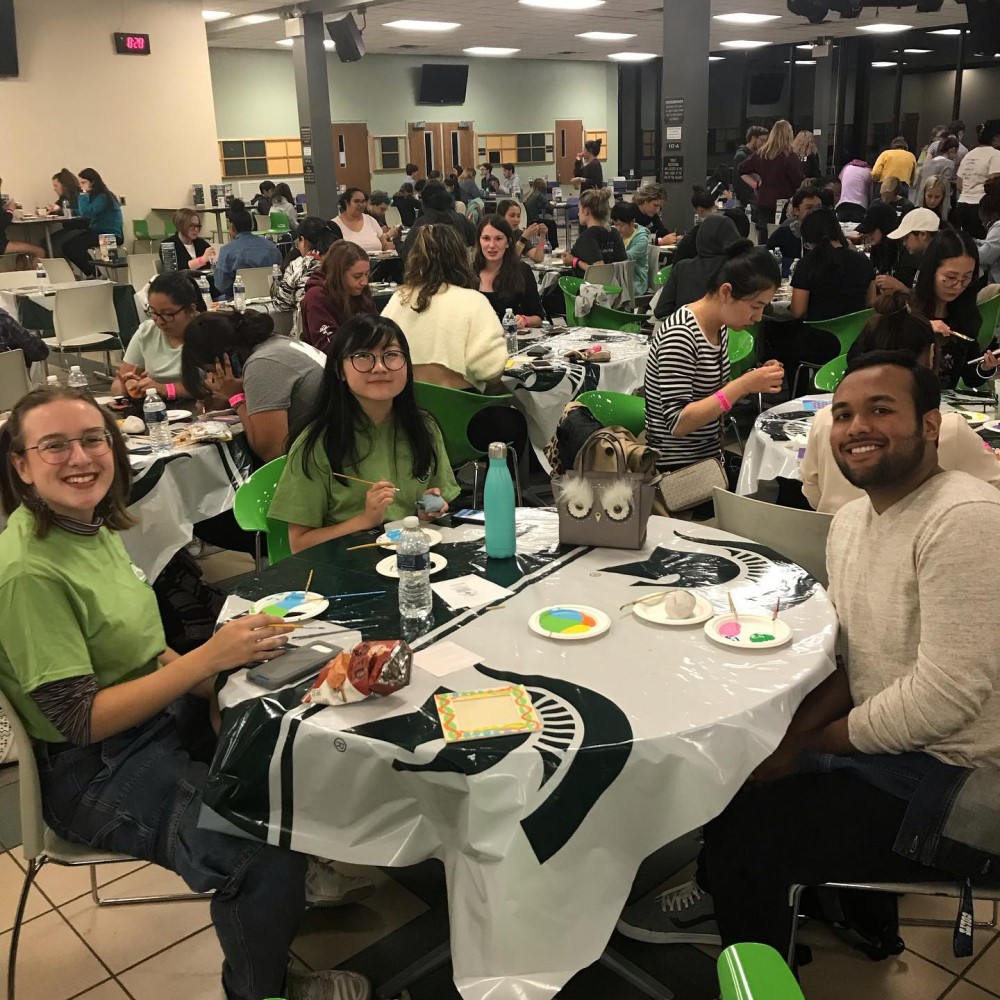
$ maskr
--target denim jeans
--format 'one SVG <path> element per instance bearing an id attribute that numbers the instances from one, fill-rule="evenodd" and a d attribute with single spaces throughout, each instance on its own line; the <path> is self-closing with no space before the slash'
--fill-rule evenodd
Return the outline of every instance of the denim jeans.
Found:
<path id="1" fill-rule="evenodd" d="M 36 744 L 46 822 L 64 839 L 154 862 L 179 874 L 193 891 L 215 891 L 211 903 L 212 920 L 224 954 L 222 981 L 229 1000 L 253 1000 L 284 995 L 288 950 L 305 906 L 305 856 L 275 847 L 197 828 L 207 773 L 205 730 L 191 724 L 190 703 L 184 698 L 167 711 L 134 728 L 90 746 L 67 748 Z"/>

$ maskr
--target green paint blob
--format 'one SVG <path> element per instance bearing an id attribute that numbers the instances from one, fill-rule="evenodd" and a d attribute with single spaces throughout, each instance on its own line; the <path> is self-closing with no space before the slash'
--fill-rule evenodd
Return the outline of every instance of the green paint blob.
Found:
<path id="1" fill-rule="evenodd" d="M 775 637 L 772 635 L 764 633 L 755 633 L 750 636 L 750 641 L 758 643 L 762 642 L 773 641 Z"/>

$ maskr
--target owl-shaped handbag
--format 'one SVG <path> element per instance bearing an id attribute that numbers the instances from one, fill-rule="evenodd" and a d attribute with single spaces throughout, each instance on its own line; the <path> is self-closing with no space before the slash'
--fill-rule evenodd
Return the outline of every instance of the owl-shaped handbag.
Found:
<path id="1" fill-rule="evenodd" d="M 605 429 L 592 433 L 578 452 L 573 471 L 553 480 L 558 512 L 560 543 L 564 544 L 636 549 L 642 547 L 659 477 L 655 467 L 655 452 L 638 444 L 625 428 Z M 628 459 L 621 438 L 626 438 L 630 454 Z"/>

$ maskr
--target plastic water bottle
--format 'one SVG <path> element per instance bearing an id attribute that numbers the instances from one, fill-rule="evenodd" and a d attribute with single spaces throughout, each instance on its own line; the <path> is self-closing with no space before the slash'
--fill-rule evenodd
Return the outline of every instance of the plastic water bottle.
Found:
<path id="1" fill-rule="evenodd" d="M 512 357 L 517 354 L 518 350 L 517 334 L 518 332 L 517 321 L 510 307 L 505 312 L 502 323 L 508 356 Z"/>
<path id="2" fill-rule="evenodd" d="M 164 266 L 164 270 L 168 272 L 178 270 L 178 262 L 176 246 L 171 240 L 166 240 L 161 242 L 161 256 Z"/>
<path id="3" fill-rule="evenodd" d="M 399 580 L 399 610 L 403 619 L 426 618 L 432 613 L 432 593 L 430 587 L 430 553 L 428 536 L 421 530 L 419 519 L 414 515 L 404 519 L 402 532 L 396 546 L 396 561 Z"/>
<path id="4" fill-rule="evenodd" d="M 88 389 L 88 379 L 79 366 L 74 365 L 70 367 L 70 372 L 67 381 L 67 387 L 72 388 L 86 390 Z"/>
<path id="5" fill-rule="evenodd" d="M 69 199 L 62 199 L 62 205 L 63 217 L 67 219 L 72 218 L 73 214 Z"/>
<path id="6" fill-rule="evenodd" d="M 795 258 L 791 263 L 789 269 L 788 275 L 790 280 L 794 275 L 795 271 L 800 261 L 800 258 Z"/>
<path id="7" fill-rule="evenodd" d="M 277 280 L 280 279 L 282 274 L 281 267 L 279 264 L 276 263 L 272 265 L 271 276 L 272 283 Z"/>
<path id="8" fill-rule="evenodd" d="M 150 439 L 153 455 L 160 455 L 168 453 L 171 449 L 172 443 L 167 414 L 166 406 L 153 387 L 148 387 L 146 391 L 146 396 L 143 406 L 143 417 Z"/>
<path id="9" fill-rule="evenodd" d="M 54 375 L 47 375 L 46 382 L 48 387 L 58 387 L 59 383 L 58 376 Z"/>
<path id="10" fill-rule="evenodd" d="M 485 545 L 488 558 L 503 559 L 513 557 L 516 549 L 515 514 L 515 496 L 513 484 L 507 463 L 507 444 L 500 442 L 490 443 L 488 451 L 489 463 L 484 491 L 485 535 Z"/>
<path id="11" fill-rule="evenodd" d="M 48 283 L 48 276 L 44 265 L 41 259 L 39 259 L 36 266 L 35 274 L 37 283 Z"/>
<path id="12" fill-rule="evenodd" d="M 239 312 L 244 312 L 246 307 L 246 300 L 245 285 L 241 277 L 237 275 L 234 280 L 233 287 L 233 293 L 234 305 Z"/>
<path id="13" fill-rule="evenodd" d="M 207 309 L 210 309 L 212 305 L 212 300 L 210 286 L 208 279 L 204 274 L 199 273 L 197 279 L 197 284 Z"/>

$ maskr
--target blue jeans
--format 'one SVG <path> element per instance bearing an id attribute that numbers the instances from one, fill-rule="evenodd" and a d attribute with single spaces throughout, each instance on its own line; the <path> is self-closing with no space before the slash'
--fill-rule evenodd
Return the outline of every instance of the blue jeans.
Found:
<path id="1" fill-rule="evenodd" d="M 275 847 L 197 828 L 208 767 L 205 753 L 198 754 L 196 733 L 206 750 L 205 732 L 190 724 L 190 704 L 184 698 L 167 711 L 134 728 L 90 746 L 66 748 L 36 743 L 45 819 L 58 834 L 68 840 L 154 862 L 179 874 L 193 891 L 215 891 L 211 903 L 212 920 L 224 954 L 222 978 L 228 1000 L 253 1000 L 284 995 L 289 948 L 305 906 L 305 856 Z"/>

